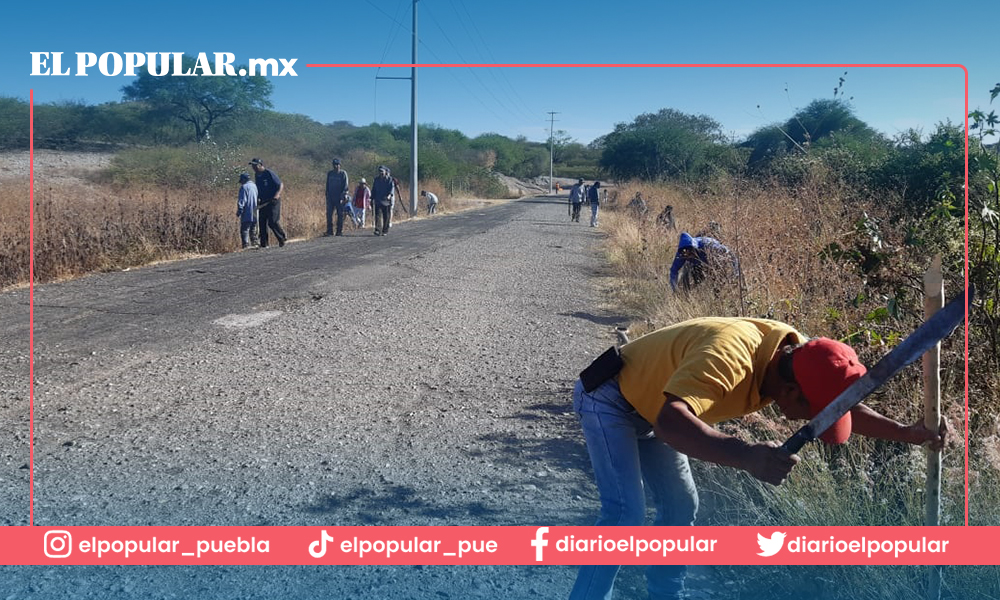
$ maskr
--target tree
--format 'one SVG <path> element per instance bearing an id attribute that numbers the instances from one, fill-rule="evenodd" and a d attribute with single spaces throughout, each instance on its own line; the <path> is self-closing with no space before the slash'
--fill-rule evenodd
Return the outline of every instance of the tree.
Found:
<path id="1" fill-rule="evenodd" d="M 691 115 L 672 109 L 662 109 L 656 113 L 642 114 L 629 124 L 619 123 L 612 132 L 602 138 L 599 145 L 602 150 L 600 165 L 617 179 L 639 178 L 649 180 L 660 179 L 679 179 L 694 180 L 709 175 L 715 167 L 710 159 L 716 146 L 725 143 L 725 138 L 718 122 L 706 115 Z"/>
<path id="2" fill-rule="evenodd" d="M 144 72 L 131 84 L 122 88 L 124 101 L 144 102 L 157 114 L 188 123 L 194 127 L 196 141 L 202 140 L 211 127 L 220 120 L 234 115 L 246 109 L 272 107 L 269 99 L 273 86 L 265 77 L 245 75 L 219 76 L 198 73 L 198 64 L 195 58 L 186 55 L 182 56 L 182 71 L 197 73 L 189 76 L 177 76 L 173 75 L 157 76 Z M 247 73 L 246 68 L 235 67 L 237 72 Z"/>
<path id="3" fill-rule="evenodd" d="M 750 163 L 751 167 L 759 167 L 788 154 L 807 153 L 813 145 L 828 146 L 848 140 L 853 142 L 870 141 L 878 138 L 878 134 L 865 123 L 856 117 L 847 101 L 840 99 L 829 100 L 821 99 L 812 102 L 805 108 L 798 111 L 784 123 L 766 126 L 761 128 L 750 134 L 742 146 L 751 149 Z"/>

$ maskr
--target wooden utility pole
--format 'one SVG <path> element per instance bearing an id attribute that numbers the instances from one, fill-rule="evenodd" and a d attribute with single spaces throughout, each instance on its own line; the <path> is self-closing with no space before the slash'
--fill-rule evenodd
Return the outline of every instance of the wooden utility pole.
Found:
<path id="1" fill-rule="evenodd" d="M 924 426 L 935 433 L 939 432 L 941 418 L 940 403 L 940 346 L 940 342 L 922 356 L 924 396 Z M 927 467 L 925 493 L 925 526 L 936 526 L 940 524 L 940 510 L 942 459 L 940 450 L 927 449 Z M 937 255 L 933 260 L 924 277 L 924 306 L 925 320 L 931 317 L 944 306 L 944 295 L 941 256 Z M 927 600 L 936 600 L 940 599 L 941 581 L 941 567 L 931 565 L 928 576 Z"/>

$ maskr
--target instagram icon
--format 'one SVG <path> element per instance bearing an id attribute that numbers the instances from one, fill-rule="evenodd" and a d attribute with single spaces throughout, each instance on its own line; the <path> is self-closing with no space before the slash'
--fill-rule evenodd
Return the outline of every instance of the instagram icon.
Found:
<path id="1" fill-rule="evenodd" d="M 51 530 L 44 533 L 43 548 L 45 556 L 52 558 L 66 558 L 72 553 L 72 537 L 69 531 L 63 530 Z"/>

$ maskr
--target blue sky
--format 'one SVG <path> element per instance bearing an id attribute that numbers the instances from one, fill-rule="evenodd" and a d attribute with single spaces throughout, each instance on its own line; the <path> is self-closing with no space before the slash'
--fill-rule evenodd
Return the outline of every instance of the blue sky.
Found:
<path id="1" fill-rule="evenodd" d="M 616 2 L 419 0 L 420 63 L 835 63 L 964 64 L 969 70 L 970 108 L 989 108 L 989 91 L 1000 79 L 1000 60 L 981 17 L 988 8 L 985 0 L 915 9 L 913 3 L 843 1 L 838 3 L 773 2 L 733 4 L 716 0 L 689 2 L 622 0 Z M 79 100 L 91 103 L 119 100 L 131 77 L 105 77 L 93 70 L 89 77 L 31 77 L 31 52 L 233 52 L 241 64 L 253 57 L 296 59 L 297 77 L 275 77 L 272 100 L 277 110 L 304 114 L 324 123 L 335 121 L 409 123 L 409 81 L 375 80 L 376 68 L 307 68 L 307 63 L 410 63 L 411 0 L 360 0 L 334 3 L 291 0 L 269 4 L 221 5 L 183 0 L 165 4 L 136 5 L 97 0 L 89 3 L 49 3 L 38 14 L 28 2 L 5 8 L 8 23 L 18 24 L 0 40 L 0 95 L 26 98 L 33 88 L 36 102 Z M 548 111 L 557 111 L 555 127 L 584 143 L 641 114 L 667 107 L 714 117 L 734 138 L 787 117 L 816 98 L 831 98 L 839 77 L 847 70 L 843 90 L 861 119 L 889 135 L 913 126 L 928 131 L 940 120 L 963 120 L 965 73 L 959 68 L 489 68 L 423 68 L 418 74 L 418 119 L 475 135 L 489 131 L 543 141 L 548 135 Z M 407 76 L 409 69 L 383 68 L 380 75 Z"/>

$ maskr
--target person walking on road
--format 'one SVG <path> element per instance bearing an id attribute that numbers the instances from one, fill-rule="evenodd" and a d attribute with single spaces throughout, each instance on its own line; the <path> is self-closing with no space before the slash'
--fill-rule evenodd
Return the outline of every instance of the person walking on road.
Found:
<path id="1" fill-rule="evenodd" d="M 263 161 L 258 158 L 254 158 L 249 162 L 255 173 L 255 182 L 259 194 L 258 199 L 260 247 L 267 248 L 269 244 L 268 239 L 268 228 L 273 232 L 278 242 L 279 247 L 284 247 L 287 237 L 280 224 L 281 197 L 284 188 L 280 179 L 274 171 L 265 168 Z"/>
<path id="2" fill-rule="evenodd" d="M 436 208 L 438 204 L 438 197 L 434 193 L 426 191 L 421 191 L 421 196 L 426 197 L 427 201 L 427 212 L 428 216 L 432 215 L 436 212 Z"/>
<path id="3" fill-rule="evenodd" d="M 256 228 L 258 219 L 258 191 L 254 182 L 250 181 L 250 175 L 242 172 L 239 177 L 240 187 L 238 194 L 238 198 L 236 215 L 240 218 L 240 226 L 241 244 L 243 249 L 258 245 Z"/>
<path id="4" fill-rule="evenodd" d="M 388 235 L 390 224 L 390 218 L 393 201 L 394 184 L 390 177 L 388 168 L 384 166 L 378 166 L 379 175 L 374 180 L 372 186 L 371 195 L 374 212 L 374 235 Z"/>
<path id="5" fill-rule="evenodd" d="M 349 176 L 342 168 L 340 159 L 335 157 L 332 161 L 332 169 L 327 173 L 325 193 L 326 201 L 326 229 L 325 236 L 334 235 L 333 226 L 333 210 L 337 213 L 335 236 L 342 236 L 345 211 L 349 211 Z"/>
<path id="6" fill-rule="evenodd" d="M 371 191 L 367 184 L 366 179 L 362 178 L 354 193 L 353 204 L 356 227 L 363 229 L 365 225 L 367 211 L 371 203 Z"/>
<path id="7" fill-rule="evenodd" d="M 591 218 L 590 227 L 598 227 L 598 214 L 601 201 L 599 189 L 601 185 L 601 181 L 596 181 L 588 190 L 588 198 L 591 208 Z"/>
<path id="8" fill-rule="evenodd" d="M 584 181 L 581 177 L 574 186 L 573 185 L 570 191 L 568 201 L 571 208 L 571 221 L 575 222 L 579 222 L 581 207 L 584 200 Z"/>
<path id="9" fill-rule="evenodd" d="M 655 525 L 686 526 L 694 523 L 698 506 L 697 492 L 687 457 L 744 470 L 768 484 L 780 485 L 800 460 L 773 442 L 747 442 L 714 429 L 715 424 L 755 412 L 773 402 L 787 420 L 810 419 L 867 371 L 851 347 L 826 337 L 809 340 L 791 326 L 772 320 L 710 317 L 681 322 L 653 332 L 602 355 L 581 373 L 573 392 L 573 407 L 580 419 L 602 504 L 597 526 L 642 526 L 645 516 L 644 486 L 651 491 L 656 507 Z M 852 431 L 865 436 L 939 448 L 944 446 L 949 428 L 943 418 L 939 435 L 918 422 L 908 427 L 860 403 L 819 437 L 828 444 L 846 443 Z M 619 567 L 603 565 L 582 565 L 569 599 L 574 600 L 609 599 Z M 686 567 L 679 565 L 657 565 L 646 568 L 650 600 L 682 598 Z"/>

